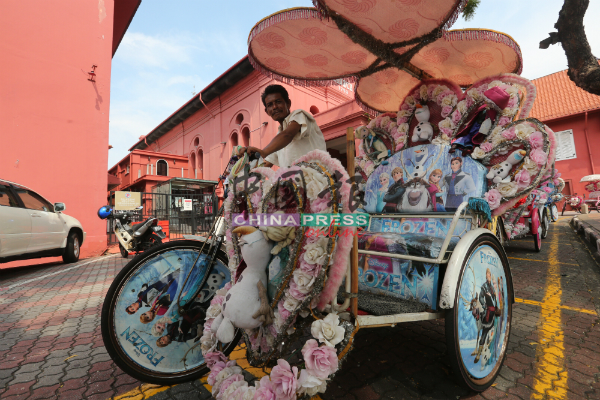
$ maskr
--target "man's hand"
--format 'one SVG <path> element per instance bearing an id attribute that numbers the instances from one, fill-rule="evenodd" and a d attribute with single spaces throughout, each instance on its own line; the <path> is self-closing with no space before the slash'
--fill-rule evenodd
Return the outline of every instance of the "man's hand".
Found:
<path id="1" fill-rule="evenodd" d="M 254 155 L 257 151 L 263 159 L 267 156 L 266 155 L 263 150 L 252 146 L 247 146 L 249 147 L 244 147 L 240 152 L 240 154 L 248 153 L 249 156 Z"/>

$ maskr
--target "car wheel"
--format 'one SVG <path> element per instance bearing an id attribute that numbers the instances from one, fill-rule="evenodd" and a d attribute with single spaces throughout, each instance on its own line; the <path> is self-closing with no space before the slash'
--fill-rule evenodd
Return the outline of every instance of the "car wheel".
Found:
<path id="1" fill-rule="evenodd" d="M 67 244 L 65 250 L 62 256 L 64 263 L 70 263 L 76 262 L 79 260 L 80 252 L 80 242 L 78 234 L 73 232 L 68 235 Z"/>

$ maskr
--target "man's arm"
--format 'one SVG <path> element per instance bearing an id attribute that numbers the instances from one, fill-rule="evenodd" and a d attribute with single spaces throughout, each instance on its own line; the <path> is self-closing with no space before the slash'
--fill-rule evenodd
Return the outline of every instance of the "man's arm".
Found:
<path id="1" fill-rule="evenodd" d="M 273 153 L 286 147 L 294 138 L 300 131 L 301 127 L 297 122 L 291 121 L 287 128 L 276 135 L 266 147 L 262 150 L 258 148 L 252 146 L 248 146 L 242 153 L 247 151 L 250 155 L 251 154 L 258 151 L 263 159 Z"/>

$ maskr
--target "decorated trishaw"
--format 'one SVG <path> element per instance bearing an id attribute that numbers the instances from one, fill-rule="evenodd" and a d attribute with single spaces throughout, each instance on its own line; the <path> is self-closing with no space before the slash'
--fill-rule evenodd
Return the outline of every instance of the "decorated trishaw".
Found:
<path id="1" fill-rule="evenodd" d="M 323 392 L 350 352 L 357 332 L 360 328 L 394 326 L 399 323 L 445 318 L 447 348 L 451 365 L 460 383 L 479 392 L 493 384 L 506 353 L 512 321 L 513 281 L 502 242 L 526 234 L 528 217 L 523 210 L 536 205 L 534 190 L 548 174 L 554 159 L 554 135 L 548 127 L 528 116 L 535 97 L 535 86 L 517 74 L 523 69 L 519 46 L 507 35 L 489 30 L 447 31 L 467 1 L 409 0 L 387 2 L 320 0 L 316 7 L 285 10 L 261 20 L 249 34 L 249 58 L 258 71 L 295 85 L 328 85 L 349 82 L 354 84 L 356 101 L 375 117 L 366 126 L 347 129 L 347 167 L 321 150 L 310 151 L 286 169 L 254 168 L 252 157 L 235 155 L 228 170 L 229 188 L 220 219 L 208 236 L 166 243 L 136 257 L 118 274 L 105 299 L 101 331 L 109 354 L 124 371 L 144 381 L 171 385 L 207 374 L 216 399 L 306 399 Z M 241 339 L 245 345 L 247 363 L 269 372 L 258 383 L 249 386 L 239 365 L 227 357 Z"/>
<path id="2" fill-rule="evenodd" d="M 600 213 L 600 174 L 592 175 L 585 176 L 581 178 L 580 182 L 585 183 L 585 189 L 589 194 L 587 195 L 588 199 L 584 199 L 583 203 L 587 205 L 589 211 L 595 210 Z"/>
<path id="3" fill-rule="evenodd" d="M 567 206 L 570 206 L 573 210 L 577 212 L 581 212 L 581 208 L 584 203 L 584 199 L 585 195 L 581 196 L 576 193 L 572 195 L 565 195 L 563 196 L 565 201 L 564 201 L 562 209 L 561 215 L 564 215 Z"/>

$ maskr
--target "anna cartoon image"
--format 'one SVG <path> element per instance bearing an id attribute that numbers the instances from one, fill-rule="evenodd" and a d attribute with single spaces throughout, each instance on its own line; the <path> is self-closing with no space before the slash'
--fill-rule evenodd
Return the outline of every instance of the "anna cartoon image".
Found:
<path id="1" fill-rule="evenodd" d="M 428 184 L 429 183 L 428 189 L 430 196 L 432 200 L 433 210 L 438 212 L 442 212 L 446 211 L 444 205 L 442 197 L 444 193 L 440 186 L 440 182 L 443 174 L 441 169 L 434 169 L 429 176 Z"/>

